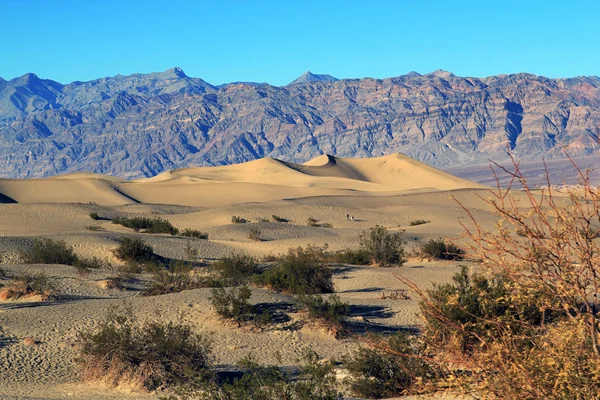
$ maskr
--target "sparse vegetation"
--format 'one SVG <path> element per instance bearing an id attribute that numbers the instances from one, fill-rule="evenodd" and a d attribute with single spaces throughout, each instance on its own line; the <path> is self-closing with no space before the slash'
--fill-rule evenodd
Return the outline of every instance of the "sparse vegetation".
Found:
<path id="1" fill-rule="evenodd" d="M 254 282 L 259 285 L 269 287 L 275 290 L 293 294 L 306 294 L 333 293 L 332 272 L 323 265 L 323 258 L 314 247 L 309 246 L 306 250 L 299 246 L 297 249 L 290 249 L 287 255 L 280 257 L 276 265 L 268 269 L 260 275 L 255 275 Z"/>
<path id="2" fill-rule="evenodd" d="M 429 220 L 422 219 L 418 219 L 409 222 L 409 226 L 416 226 L 426 224 L 430 222 Z"/>
<path id="3" fill-rule="evenodd" d="M 333 228 L 333 225 L 330 223 L 318 223 L 320 222 L 316 219 L 312 217 L 309 217 L 307 220 L 307 226 L 314 227 Z"/>
<path id="4" fill-rule="evenodd" d="M 248 302 L 252 294 L 251 289 L 246 286 L 241 286 L 228 289 L 222 288 L 214 288 L 211 292 L 210 302 L 218 315 L 223 318 L 227 319 L 231 319 L 235 321 L 240 325 L 243 323 L 256 319 L 257 313 L 254 306 Z"/>
<path id="5" fill-rule="evenodd" d="M 248 223 L 249 221 L 241 217 L 237 216 L 233 215 L 235 216 L 232 216 L 231 221 L 234 224 L 239 224 Z"/>
<path id="6" fill-rule="evenodd" d="M 428 361 L 429 355 L 424 344 L 419 338 L 402 332 L 388 339 L 376 339 L 371 341 L 371 346 L 361 348 L 345 360 L 344 365 L 350 376 L 344 381 L 355 395 L 368 398 L 382 398 L 395 397 L 408 394 L 415 394 L 423 391 L 424 384 L 440 378 L 440 373 L 432 362 Z"/>
<path id="7" fill-rule="evenodd" d="M 404 250 L 403 246 L 404 242 L 400 233 L 389 233 L 386 228 L 382 226 L 377 225 L 368 232 L 363 232 L 360 237 L 361 249 L 370 255 L 372 263 L 382 266 L 389 265 L 401 265 L 405 262 L 404 257 Z"/>
<path id="8" fill-rule="evenodd" d="M 159 218 L 155 218 L 135 217 L 131 218 L 127 217 L 116 217 L 112 219 L 112 223 L 124 226 L 125 227 L 133 229 L 137 232 L 144 229 L 144 233 L 151 233 L 155 234 L 160 233 L 166 233 L 172 235 L 176 235 L 180 232 L 169 221 Z"/>
<path id="9" fill-rule="evenodd" d="M 77 259 L 76 255 L 72 248 L 64 241 L 60 240 L 55 240 L 47 238 L 41 239 L 34 239 L 33 246 L 20 250 L 19 254 L 22 261 L 28 264 L 55 264 L 74 265 Z"/>
<path id="10" fill-rule="evenodd" d="M 109 267 L 108 262 L 102 260 L 96 257 L 86 258 L 81 257 L 77 257 L 77 259 L 73 265 L 80 276 L 84 276 L 88 274 L 90 270 L 95 269 L 105 269 Z"/>
<path id="11" fill-rule="evenodd" d="M 274 222 L 285 223 L 291 222 L 287 219 L 276 215 L 272 215 L 272 218 Z"/>
<path id="12" fill-rule="evenodd" d="M 190 229 L 188 228 L 189 229 L 184 229 L 180 234 L 181 236 L 188 237 L 205 240 L 208 239 L 208 233 L 197 230 Z"/>
<path id="13" fill-rule="evenodd" d="M 262 241 L 261 236 L 262 232 L 259 228 L 253 227 L 249 230 L 248 237 L 251 240 L 258 241 Z"/>
<path id="14" fill-rule="evenodd" d="M 367 265 L 371 263 L 371 256 L 369 252 L 364 249 L 360 249 L 356 250 L 346 249 L 346 250 L 336 253 L 332 256 L 334 262 L 353 265 Z"/>
<path id="15" fill-rule="evenodd" d="M 432 259 L 449 260 L 461 260 L 465 252 L 459 247 L 452 243 L 447 243 L 442 237 L 437 239 L 430 239 L 421 246 L 421 252 L 422 256 L 428 258 Z"/>
<path id="16" fill-rule="evenodd" d="M 103 380 L 114 386 L 125 385 L 136 388 L 151 390 L 174 387 L 185 384 L 190 385 L 201 382 L 211 375 L 212 360 L 210 354 L 210 344 L 206 338 L 193 332 L 189 326 L 170 323 L 149 322 L 141 324 L 130 314 L 113 312 L 100 325 L 98 331 L 81 333 L 79 340 L 80 356 L 79 361 L 82 368 L 84 378 L 91 381 Z"/>
<path id="17" fill-rule="evenodd" d="M 100 220 L 100 217 L 98 213 L 94 212 L 93 212 L 89 214 L 89 217 L 93 220 Z"/>
<path id="18" fill-rule="evenodd" d="M 32 274 L 23 273 L 18 275 L 12 279 L 4 286 L 0 290 L 0 298 L 5 300 L 8 299 L 18 299 L 36 295 L 40 295 L 44 301 L 57 296 L 56 286 L 44 273 Z"/>
<path id="19" fill-rule="evenodd" d="M 225 257 L 213 264 L 212 268 L 219 273 L 220 277 L 227 286 L 238 286 L 247 283 L 250 277 L 258 272 L 258 266 L 255 259 L 249 256 L 241 254 L 233 254 L 233 255 Z"/>
<path id="20" fill-rule="evenodd" d="M 324 299 L 322 296 L 316 295 L 301 295 L 297 297 L 300 307 L 308 313 L 309 318 L 316 320 L 321 323 L 334 332 L 339 333 L 343 331 L 344 327 L 344 318 L 350 314 L 350 305 L 341 301 L 338 295 L 330 295 L 328 299 Z"/>
<path id="21" fill-rule="evenodd" d="M 223 285 L 222 281 L 208 276 L 199 276 L 192 273 L 193 268 L 190 264 L 179 261 L 173 263 L 166 269 L 158 269 L 152 273 L 152 278 L 146 288 L 142 291 L 142 295 L 147 296 L 153 296 L 179 292 L 187 290 L 210 287 L 220 287 Z"/>

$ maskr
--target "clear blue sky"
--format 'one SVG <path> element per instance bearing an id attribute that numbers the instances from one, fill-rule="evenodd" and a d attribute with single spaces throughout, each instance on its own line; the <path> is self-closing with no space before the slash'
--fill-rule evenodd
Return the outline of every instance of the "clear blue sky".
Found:
<path id="1" fill-rule="evenodd" d="M 199 77 L 214 84 L 236 81 L 253 81 L 284 85 L 307 70 L 347 78 L 398 76 L 413 70 L 424 73 L 443 68 L 462 76 L 486 76 L 504 73 L 527 72 L 552 77 L 569 77 L 581 75 L 600 75 L 600 1 L 460 0 L 319 1 L 305 0 L 242 1 L 222 0 L 200 1 L 102 0 L 0 0 L 0 77 L 10 79 L 28 72 L 64 83 L 115 75 L 159 71 L 178 66 L 190 76 Z"/>

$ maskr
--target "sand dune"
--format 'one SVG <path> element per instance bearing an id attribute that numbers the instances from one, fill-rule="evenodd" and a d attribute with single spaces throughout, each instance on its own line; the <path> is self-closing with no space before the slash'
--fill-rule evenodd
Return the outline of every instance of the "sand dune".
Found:
<path id="1" fill-rule="evenodd" d="M 134 203 L 173 204 L 193 206 L 209 206 L 271 201 L 283 199 L 330 195 L 352 194 L 357 192 L 381 195 L 421 189 L 434 190 L 449 190 L 461 188 L 482 188 L 483 186 L 451 175 L 400 154 L 394 154 L 370 159 L 347 159 L 324 155 L 300 165 L 267 158 L 230 166 L 186 168 L 167 172 L 152 178 L 128 181 L 113 177 L 94 174 L 80 173 L 35 180 L 0 180 L 0 202 L 37 203 L 43 202 L 56 203 L 92 203 L 114 206 Z"/>

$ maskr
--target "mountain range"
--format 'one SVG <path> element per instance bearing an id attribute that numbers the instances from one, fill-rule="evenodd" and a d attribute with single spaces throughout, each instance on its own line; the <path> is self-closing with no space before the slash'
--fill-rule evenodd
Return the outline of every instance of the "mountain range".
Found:
<path id="1" fill-rule="evenodd" d="M 84 82 L 60 83 L 29 74 L 7 81 L 0 78 L 0 177 L 26 178 L 87 171 L 129 178 L 149 177 L 170 169 L 192 166 L 224 165 L 269 157 L 300 163 L 324 153 L 344 157 L 374 157 L 399 152 L 437 167 L 454 167 L 505 159 L 507 148 L 524 161 L 565 157 L 565 152 L 575 157 L 600 155 L 600 77 L 553 79 L 523 73 L 482 78 L 462 77 L 440 70 L 424 75 L 415 72 L 388 79 L 337 79 L 331 76 L 306 73 L 286 86 L 241 82 L 215 86 L 201 79 L 189 77 L 178 67 L 160 73 L 121 75 Z"/>

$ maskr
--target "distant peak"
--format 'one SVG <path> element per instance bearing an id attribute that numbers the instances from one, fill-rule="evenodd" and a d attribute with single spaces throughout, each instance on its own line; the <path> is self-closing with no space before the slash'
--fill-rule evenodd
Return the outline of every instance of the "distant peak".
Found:
<path id="1" fill-rule="evenodd" d="M 438 69 L 429 74 L 440 78 L 447 78 L 456 76 L 452 73 L 452 72 L 441 69 Z"/>
<path id="2" fill-rule="evenodd" d="M 411 77 L 418 77 L 422 76 L 421 74 L 415 71 L 411 71 L 407 73 L 406 76 Z"/>
<path id="3" fill-rule="evenodd" d="M 15 82 L 17 82 L 22 84 L 26 84 L 40 80 L 38 76 L 36 74 L 32 73 L 27 73 L 12 80 Z"/>
<path id="4" fill-rule="evenodd" d="M 331 75 L 323 74 L 315 74 L 309 71 L 307 71 L 296 79 L 288 84 L 288 86 L 296 84 L 304 83 L 319 82 L 331 82 L 339 80 Z"/>
<path id="5" fill-rule="evenodd" d="M 179 67 L 175 67 L 164 71 L 163 75 L 167 76 L 171 76 L 181 78 L 186 78 L 187 76 L 184 71 L 180 68 Z"/>

